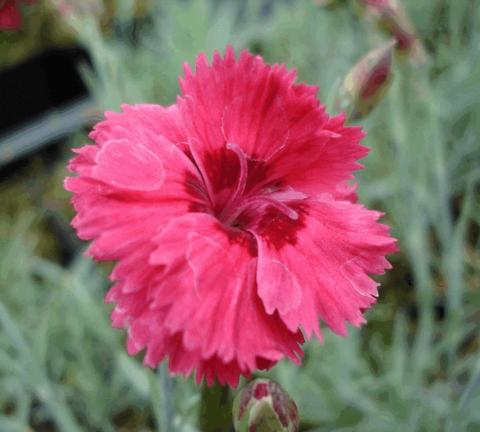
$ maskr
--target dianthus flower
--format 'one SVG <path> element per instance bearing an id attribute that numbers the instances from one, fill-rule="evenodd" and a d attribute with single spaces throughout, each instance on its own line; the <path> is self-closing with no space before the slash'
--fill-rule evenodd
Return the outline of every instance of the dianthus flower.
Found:
<path id="1" fill-rule="evenodd" d="M 317 88 L 295 83 L 296 73 L 280 65 L 266 65 L 262 58 L 243 51 L 237 60 L 233 48 L 227 48 L 224 58 L 215 52 L 211 65 L 203 53 L 197 57 L 195 74 L 185 65 L 185 77 L 180 79 L 182 94 L 174 106 L 124 105 L 122 113 L 106 112 L 106 119 L 97 125 L 90 136 L 95 144 L 78 148 L 68 168 L 79 176 L 66 179 L 66 188 L 73 193 L 73 204 L 78 214 L 72 222 L 81 238 L 94 241 L 86 252 L 95 259 L 118 261 L 110 277 L 115 282 L 105 300 L 116 304 L 112 314 L 113 326 L 128 328 L 128 353 L 135 354 L 146 348 L 144 363 L 152 368 L 168 357 L 171 372 L 189 374 L 196 369 L 196 379 L 236 386 L 240 375 L 249 376 L 254 370 L 270 368 L 284 356 L 299 364 L 304 338 L 322 337 L 319 320 L 341 336 L 347 333 L 346 323 L 358 326 L 365 322 L 362 313 L 376 301 L 377 284 L 368 274 L 381 274 L 390 265 L 384 256 L 397 248 L 387 226 L 376 222 L 382 214 L 357 204 L 355 190 L 346 183 L 361 166 L 357 161 L 368 153 L 358 142 L 365 136 L 359 127 L 345 127 L 343 115 L 330 117 L 316 98 Z"/>
<path id="2" fill-rule="evenodd" d="M 21 13 L 19 9 L 19 3 L 22 1 L 29 4 L 33 4 L 36 0 L 0 0 L 0 30 L 5 29 L 11 30 L 15 30 L 19 29 L 22 25 L 22 17 Z"/>

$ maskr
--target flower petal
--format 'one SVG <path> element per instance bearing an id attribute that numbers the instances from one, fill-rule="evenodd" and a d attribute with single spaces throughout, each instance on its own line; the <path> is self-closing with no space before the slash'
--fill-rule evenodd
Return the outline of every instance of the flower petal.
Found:
<path id="1" fill-rule="evenodd" d="M 204 379 L 210 387 L 216 378 L 221 385 L 237 386 L 240 376 L 249 377 L 251 372 L 246 367 L 241 367 L 235 359 L 228 362 L 216 355 L 206 359 L 201 354 L 200 350 L 196 349 L 192 350 L 186 348 L 182 340 L 182 332 L 172 333 L 163 325 L 166 319 L 167 308 L 157 310 L 145 312 L 141 318 L 134 321 L 129 329 L 128 336 L 127 349 L 130 355 L 134 355 L 146 348 L 144 363 L 150 367 L 155 367 L 165 358 L 169 357 L 169 368 L 172 373 L 190 374 L 196 369 L 195 377 L 198 384 Z M 275 362 L 260 358 L 257 362 L 258 369 L 270 369 Z"/>
<path id="2" fill-rule="evenodd" d="M 106 120 L 97 124 L 89 136 L 93 140 L 101 147 L 112 139 L 125 138 L 130 138 L 134 140 L 139 140 L 145 145 L 152 145 L 152 150 L 155 151 L 155 138 L 162 137 L 168 141 L 181 147 L 185 147 L 188 140 L 183 125 L 183 120 L 176 105 L 165 107 L 159 105 L 149 104 L 139 104 L 133 105 L 123 104 L 121 107 L 123 112 L 119 113 L 115 112 L 105 112 Z M 145 139 L 145 135 L 150 136 Z M 153 141 L 150 137 L 154 137 Z"/>
<path id="3" fill-rule="evenodd" d="M 283 151 L 278 153 L 269 163 L 269 178 L 294 189 L 310 195 L 317 195 L 325 193 L 335 194 L 338 185 L 352 179 L 354 171 L 363 168 L 357 161 L 367 155 L 369 149 L 359 144 L 364 135 L 359 127 L 345 127 L 343 116 L 328 118 L 323 112 L 323 108 L 309 108 L 308 101 L 296 101 L 295 104 L 301 112 L 296 119 L 290 119 L 290 138 L 288 144 Z M 303 114 L 300 109 L 303 103 Z"/>
<path id="4" fill-rule="evenodd" d="M 260 223 L 253 229 L 258 243 L 258 254 L 257 277 L 258 291 L 268 314 L 277 311 L 290 330 L 294 331 L 301 326 L 309 338 L 313 332 L 320 338 L 319 317 L 336 333 L 346 334 L 345 322 L 358 326 L 365 322 L 361 313 L 376 301 L 378 284 L 367 275 L 380 274 L 390 266 L 384 255 L 396 251 L 395 241 L 388 233 L 388 227 L 377 222 L 381 214 L 347 201 L 336 201 L 327 197 L 323 200 L 310 200 L 295 209 L 299 213 L 298 230 L 289 234 L 289 241 L 278 242 L 282 233 L 276 231 L 286 228 L 272 217 Z"/>
<path id="5" fill-rule="evenodd" d="M 226 144 L 237 145 L 250 161 L 262 163 L 250 168 L 261 168 L 261 180 L 256 172 L 249 172 L 249 183 L 252 176 L 261 181 L 256 187 L 273 185 L 277 188 L 288 187 L 312 195 L 334 192 L 337 185 L 352 178 L 352 172 L 363 167 L 356 161 L 368 154 L 368 149 L 358 144 L 364 135 L 359 127 L 346 127 L 344 115 L 330 118 L 316 98 L 317 87 L 295 84 L 296 70 L 289 71 L 283 66 L 265 64 L 261 58 L 244 51 L 237 60 L 232 49 L 228 48 L 224 58 L 215 52 L 211 66 L 203 53 L 197 58 L 195 75 L 186 65 L 185 78 L 180 81 L 184 97 L 179 99 L 179 105 L 189 139 L 189 145 L 204 178 L 210 181 L 212 191 L 217 193 L 223 187 L 231 186 L 237 176 L 236 158 L 227 151 Z M 224 176 L 215 175 L 219 169 L 224 172 Z M 225 178 L 232 180 L 226 185 Z"/>
<path id="6" fill-rule="evenodd" d="M 139 131 L 141 127 L 132 128 L 127 133 L 122 129 L 117 129 L 117 125 L 122 122 L 128 124 L 127 120 L 120 121 L 119 117 L 131 115 L 127 113 L 118 114 L 112 124 L 107 120 L 94 136 L 99 139 L 100 144 L 86 146 L 74 150 L 78 155 L 69 163 L 69 168 L 80 176 L 66 178 L 65 187 L 74 194 L 72 201 L 77 213 L 72 223 L 81 238 L 87 240 L 95 240 L 90 247 L 88 253 L 96 258 L 109 260 L 125 258 L 143 242 L 149 243 L 152 237 L 173 217 L 205 208 L 205 197 L 202 193 L 202 184 L 195 167 L 184 153 L 175 145 L 168 141 L 161 135 L 154 135 Z M 119 140 L 116 133 L 126 137 Z"/>
<path id="7" fill-rule="evenodd" d="M 225 363 L 235 360 L 241 368 L 251 371 L 256 370 L 259 357 L 276 362 L 285 355 L 297 363 L 301 351 L 298 345 L 302 340 L 301 333 L 288 331 L 277 315 L 271 316 L 267 315 L 257 294 L 255 279 L 256 257 L 250 243 L 255 241 L 250 234 L 222 226 L 213 217 L 203 214 L 191 214 L 174 220 L 163 230 L 155 240 L 158 244 L 158 250 L 151 255 L 150 264 L 167 266 L 167 270 L 155 290 L 156 301 L 151 307 L 170 307 L 164 324 L 173 333 L 179 331 L 183 332 L 183 343 L 188 350 L 200 350 L 203 359 L 217 355 Z M 177 255 L 172 252 L 175 243 Z M 244 326 L 244 322 L 249 322 L 249 327 Z"/>
<path id="8" fill-rule="evenodd" d="M 252 160 L 267 160 L 285 146 L 289 136 L 287 117 L 283 103 L 286 93 L 293 82 L 295 74 L 287 71 L 284 66 L 276 65 L 271 66 L 266 64 L 261 57 L 253 55 L 244 50 L 237 60 L 233 50 L 230 46 L 226 52 L 225 57 L 221 58 L 218 52 L 214 53 L 212 64 L 208 64 L 207 57 L 203 53 L 197 57 L 195 74 L 185 65 L 185 78 L 180 82 L 184 97 L 179 99 L 179 105 L 190 140 L 190 147 L 198 165 L 207 179 L 210 174 L 212 164 L 222 162 L 211 156 L 223 151 L 227 143 L 236 145 Z"/>
<path id="9" fill-rule="evenodd" d="M 92 173 L 92 177 L 105 183 L 122 188 L 143 191 L 147 191 L 158 190 L 162 185 L 165 175 L 163 163 L 158 156 L 147 148 L 141 145 L 133 146 L 126 140 L 111 140 L 100 149 L 96 156 L 95 160 L 96 164 Z"/>

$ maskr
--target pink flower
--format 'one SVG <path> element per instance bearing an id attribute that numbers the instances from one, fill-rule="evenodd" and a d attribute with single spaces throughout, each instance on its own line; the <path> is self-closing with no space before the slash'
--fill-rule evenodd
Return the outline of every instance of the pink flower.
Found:
<path id="1" fill-rule="evenodd" d="M 22 16 L 18 8 L 21 1 L 30 4 L 34 3 L 37 0 L 0 0 L 0 30 L 15 30 L 19 29 L 22 25 Z"/>
<path id="2" fill-rule="evenodd" d="M 118 260 L 110 278 L 115 282 L 105 300 L 117 304 L 112 314 L 113 326 L 128 328 L 128 352 L 133 355 L 146 348 L 144 363 L 152 368 L 168 356 L 171 372 L 189 374 L 195 369 L 198 382 L 204 377 L 209 385 L 215 380 L 236 387 L 240 375 L 248 376 L 257 369 L 270 368 L 284 356 L 299 364 L 302 343 L 314 335 L 321 340 L 320 319 L 337 334 L 347 335 L 346 322 L 358 327 L 366 321 L 361 313 L 375 303 L 378 284 L 369 277 L 390 267 L 384 255 L 397 249 L 387 227 L 376 221 L 382 215 L 357 204 L 355 190 L 346 183 L 361 166 L 357 161 L 368 153 L 359 143 L 364 135 L 359 127 L 344 127 L 344 116 L 330 117 L 316 98 L 316 87 L 295 83 L 296 71 L 287 71 L 284 65 L 266 65 L 261 57 L 244 52 L 236 59 L 233 49 L 228 47 L 224 59 L 216 52 L 210 66 L 204 53 L 197 57 L 195 74 L 185 65 L 185 78 L 179 79 L 183 95 L 170 108 L 153 105 L 123 105 L 123 113 L 106 113 L 106 120 L 98 124 L 89 137 L 97 143 L 80 148 L 68 167 L 79 176 L 66 179 L 66 188 L 74 194 L 73 203 L 78 214 L 72 222 L 82 240 L 94 240 L 86 253 L 98 260 Z"/>

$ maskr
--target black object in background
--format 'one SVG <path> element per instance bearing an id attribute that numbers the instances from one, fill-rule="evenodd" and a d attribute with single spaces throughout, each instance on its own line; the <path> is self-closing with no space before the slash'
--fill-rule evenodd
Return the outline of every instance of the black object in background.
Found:
<path id="1" fill-rule="evenodd" d="M 5 131 L 36 117 L 49 110 L 65 104 L 70 101 L 87 96 L 87 90 L 78 73 L 78 63 L 87 61 L 86 54 L 80 49 L 75 48 L 71 49 L 52 49 L 31 58 L 24 62 L 0 71 L 0 134 Z"/>
<path id="2" fill-rule="evenodd" d="M 21 63 L 0 71 L 0 167 L 8 164 L 17 159 L 56 141 L 60 138 L 76 131 L 90 120 L 94 114 L 94 108 L 78 70 L 79 63 L 89 62 L 86 54 L 81 48 L 70 48 L 68 49 L 51 49 L 35 56 Z"/>

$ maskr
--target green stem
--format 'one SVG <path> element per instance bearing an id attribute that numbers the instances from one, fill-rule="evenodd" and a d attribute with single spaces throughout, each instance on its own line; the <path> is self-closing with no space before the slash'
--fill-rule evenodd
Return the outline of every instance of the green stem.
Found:
<path id="1" fill-rule="evenodd" d="M 157 375 L 153 373 L 149 374 L 149 381 L 151 402 L 157 426 L 157 432 L 171 432 L 173 425 L 173 416 L 174 414 L 172 400 L 172 389 L 173 383 L 171 378 L 168 373 L 167 366 L 163 364 L 159 367 Z"/>
<path id="2" fill-rule="evenodd" d="M 199 418 L 199 429 L 204 432 L 228 432 L 233 431 L 232 420 L 232 395 L 228 387 L 224 387 L 217 384 L 211 387 L 203 386 Z"/>

